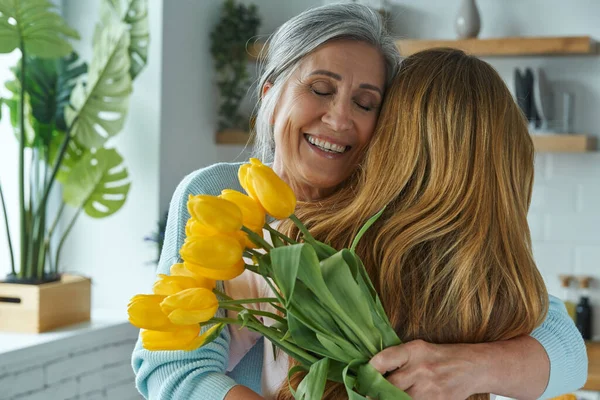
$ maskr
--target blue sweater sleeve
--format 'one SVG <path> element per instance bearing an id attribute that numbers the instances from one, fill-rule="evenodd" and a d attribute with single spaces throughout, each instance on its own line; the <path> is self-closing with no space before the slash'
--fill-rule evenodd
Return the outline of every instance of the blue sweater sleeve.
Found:
<path id="1" fill-rule="evenodd" d="M 547 387 L 541 398 L 546 399 L 577 390 L 583 386 L 587 379 L 588 360 L 585 344 L 573 321 L 568 314 L 563 302 L 555 297 L 550 296 L 550 304 L 548 313 L 544 322 L 532 332 L 531 336 L 539 341 L 545 349 L 550 361 L 550 375 Z"/>
<path id="2" fill-rule="evenodd" d="M 158 400 L 222 400 L 236 382 L 225 374 L 229 359 L 230 334 L 228 329 L 224 329 L 218 338 L 208 345 L 194 351 L 148 351 L 143 348 L 139 338 L 132 356 L 132 364 L 136 377 L 136 386 L 145 399 Z M 233 164 L 217 164 L 189 175 L 180 183 L 173 196 L 170 206 L 164 244 L 157 273 L 169 274 L 170 265 L 180 262 L 179 250 L 185 238 L 185 225 L 190 216 L 187 210 L 187 202 L 189 194 L 205 194 L 218 195 L 223 188 L 238 189 L 237 178 L 237 167 Z M 218 311 L 223 317 L 223 310 Z"/>

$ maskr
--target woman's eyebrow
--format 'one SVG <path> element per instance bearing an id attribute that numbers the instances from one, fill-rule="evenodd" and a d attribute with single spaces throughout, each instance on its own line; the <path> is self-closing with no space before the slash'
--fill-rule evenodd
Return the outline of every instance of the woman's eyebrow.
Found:
<path id="1" fill-rule="evenodd" d="M 341 81 L 342 80 L 342 76 L 336 73 L 326 70 L 321 69 L 313 71 L 309 75 L 309 76 L 316 75 L 324 75 L 332 78 L 336 80 Z M 358 86 L 361 88 L 372 90 L 378 92 L 382 97 L 383 95 L 382 90 L 376 86 L 371 84 L 365 83 L 363 83 Z"/>

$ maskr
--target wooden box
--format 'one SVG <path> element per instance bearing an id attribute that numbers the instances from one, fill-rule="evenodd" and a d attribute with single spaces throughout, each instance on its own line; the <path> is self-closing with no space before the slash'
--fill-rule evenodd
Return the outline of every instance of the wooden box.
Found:
<path id="1" fill-rule="evenodd" d="M 90 320 L 91 298 L 91 280 L 85 277 L 73 275 L 63 275 L 60 281 L 38 285 L 17 284 L 0 282 L 0 331 L 10 332 L 37 333 L 48 331 L 60 327 Z"/>

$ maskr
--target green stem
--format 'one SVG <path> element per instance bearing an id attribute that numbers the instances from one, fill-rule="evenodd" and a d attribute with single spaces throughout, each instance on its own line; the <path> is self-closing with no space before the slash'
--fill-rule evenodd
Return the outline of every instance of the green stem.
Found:
<path id="1" fill-rule="evenodd" d="M 242 226 L 241 230 L 248 234 L 249 237 L 251 241 L 261 246 L 263 249 L 268 250 L 272 249 L 273 247 L 257 234 L 248 228 L 244 226 Z"/>
<path id="2" fill-rule="evenodd" d="M 265 326 L 259 321 L 255 317 L 251 317 L 251 320 L 247 324 L 248 327 L 253 330 L 260 333 L 277 346 L 283 349 L 287 353 L 305 365 L 310 365 L 320 360 L 291 342 L 283 340 L 283 336 L 277 331 Z"/>
<path id="3" fill-rule="evenodd" d="M 269 303 L 276 302 L 279 300 L 276 298 L 254 298 L 252 299 L 242 299 L 236 300 L 236 299 L 220 301 L 220 304 L 227 304 L 236 305 L 252 303 Z"/>
<path id="4" fill-rule="evenodd" d="M 214 290 L 213 288 L 213 293 L 214 293 L 219 296 L 222 297 L 227 300 L 234 300 L 234 299 L 223 292 L 215 288 Z"/>
<path id="5" fill-rule="evenodd" d="M 294 223 L 300 230 L 304 236 L 305 240 L 310 243 L 315 242 L 317 242 L 316 241 L 304 224 L 299 220 L 295 214 L 291 214 L 293 215 L 290 215 L 289 219 L 293 221 Z"/>
<path id="6" fill-rule="evenodd" d="M 51 240 L 51 238 L 53 234 L 65 208 L 66 204 L 64 201 L 61 201 L 61 204 L 51 227 L 48 233 L 46 240 L 47 241 Z"/>
<path id="7" fill-rule="evenodd" d="M 20 136 L 19 141 L 19 196 L 20 218 L 20 259 L 21 257 L 19 276 L 23 277 L 26 272 L 27 258 L 27 229 L 25 217 L 25 182 L 24 159 L 26 135 L 25 134 L 25 115 L 26 77 L 25 73 L 26 69 L 26 55 L 24 43 L 21 35 L 19 47 L 22 55 L 21 62 L 21 91 L 19 117 Z"/>
<path id="8" fill-rule="evenodd" d="M 79 208 L 74 216 L 70 222 L 66 230 L 62 236 L 57 249 L 55 260 L 55 266 L 56 270 L 58 270 L 61 251 L 65 241 L 73 226 L 76 221 L 82 210 L 82 208 Z"/>
<path id="9" fill-rule="evenodd" d="M 16 276 L 16 271 L 14 255 L 11 237 L 6 207 L 4 198 L 1 183 L 0 185 L 0 201 L 2 205 L 3 212 L 5 223 L 6 232 L 9 249 L 10 253 L 11 263 L 11 273 Z"/>
<path id="10" fill-rule="evenodd" d="M 251 309 L 239 306 L 232 305 L 228 304 L 223 304 L 221 301 L 219 304 L 221 308 L 233 311 L 239 312 L 245 310 L 252 315 L 257 315 L 267 317 L 278 321 L 284 323 L 288 322 L 282 317 L 276 314 L 266 311 Z"/>
<path id="11" fill-rule="evenodd" d="M 268 224 L 265 224 L 264 227 L 266 229 L 273 235 L 277 236 L 285 242 L 289 244 L 298 244 L 298 242 L 290 238 L 273 228 Z"/>
<path id="12" fill-rule="evenodd" d="M 56 176 L 61 165 L 63 159 L 66 153 L 67 148 L 71 138 L 70 132 L 72 127 L 76 124 L 78 117 L 75 118 L 67 130 L 64 141 L 62 143 L 51 174 L 43 193 L 42 199 L 36 211 L 36 217 L 39 216 L 42 209 L 45 209 L 45 205 L 51 189 L 56 179 Z"/>

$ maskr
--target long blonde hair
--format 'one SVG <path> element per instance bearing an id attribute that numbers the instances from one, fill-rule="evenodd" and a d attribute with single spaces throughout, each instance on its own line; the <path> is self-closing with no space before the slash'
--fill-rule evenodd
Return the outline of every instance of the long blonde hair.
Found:
<path id="1" fill-rule="evenodd" d="M 329 197 L 318 202 L 300 204 L 297 213 L 315 236 L 337 248 L 348 247 L 362 224 L 384 206 L 388 205 L 384 214 L 362 239 L 357 249 L 377 290 L 392 324 L 403 341 L 419 339 L 435 343 L 471 343 L 504 340 L 529 333 L 544 320 L 548 306 L 547 290 L 533 260 L 527 216 L 532 191 L 534 148 L 525 121 L 506 86 L 495 70 L 485 62 L 453 49 L 436 49 L 418 53 L 404 60 L 398 75 L 388 90 L 375 135 L 361 167 L 344 187 Z M 330 383 L 324 397 L 328 399 L 348 398 L 342 386 Z M 278 395 L 279 400 L 292 398 L 285 382 Z M 288 233 L 298 234 L 291 225 L 285 225 Z M 474 395 L 472 399 L 487 399 L 489 395 Z"/>

